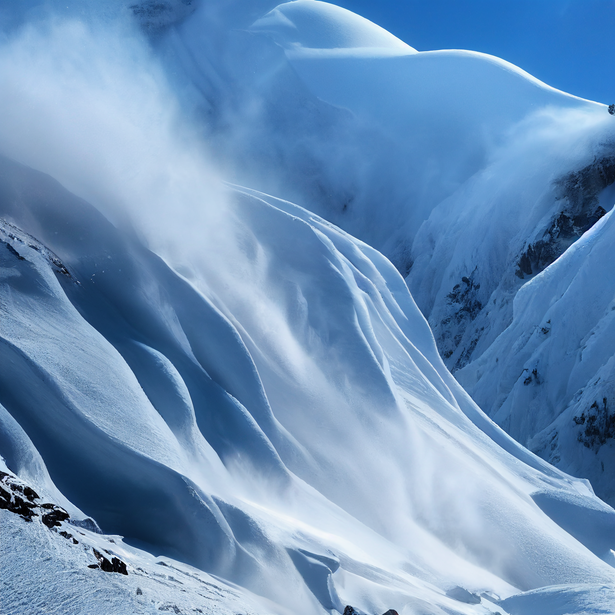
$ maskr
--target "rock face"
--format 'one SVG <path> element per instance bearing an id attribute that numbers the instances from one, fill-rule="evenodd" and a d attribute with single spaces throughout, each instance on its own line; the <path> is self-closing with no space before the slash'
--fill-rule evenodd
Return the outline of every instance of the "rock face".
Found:
<path id="1" fill-rule="evenodd" d="M 18 515 L 27 522 L 32 522 L 35 517 L 40 517 L 42 523 L 51 530 L 57 531 L 56 527 L 61 527 L 62 523 L 70 520 L 70 516 L 66 510 L 53 503 L 36 503 L 41 497 L 29 486 L 12 474 L 0 470 L 0 509 L 5 509 Z M 111 553 L 107 552 L 109 559 L 94 547 L 92 551 L 99 563 L 88 566 L 92 568 L 99 568 L 106 572 L 113 572 L 128 576 L 127 564 Z M 63 530 L 58 532 L 59 535 L 76 545 L 80 542 L 69 532 Z M 98 526 L 94 523 L 99 532 Z"/>
<path id="2" fill-rule="evenodd" d="M 49 511 L 42 513 L 42 521 L 48 528 L 59 527 L 63 521 L 67 521 L 69 519 L 69 515 L 63 508 L 52 504 L 46 503 L 41 505 L 42 511 Z"/>
<path id="3" fill-rule="evenodd" d="M 0 507 L 21 516 L 24 520 L 30 522 L 35 517 L 40 516 L 43 523 L 50 529 L 61 525 L 62 522 L 69 519 L 69 515 L 66 510 L 52 503 L 38 503 L 34 500 L 40 499 L 37 493 L 30 487 L 11 474 L 0 471 Z"/>
<path id="4" fill-rule="evenodd" d="M 451 371 L 455 373 L 479 357 L 493 340 L 511 321 L 514 296 L 526 282 L 547 268 L 586 232 L 594 226 L 607 212 L 600 200 L 600 194 L 615 183 L 615 156 L 610 155 L 599 158 L 578 171 L 573 171 L 555 180 L 550 188 L 552 203 L 547 214 L 536 227 L 527 229 L 528 234 L 519 247 L 508 255 L 507 261 L 501 264 L 501 272 L 496 276 L 490 271 L 492 263 L 475 262 L 473 268 L 451 282 L 451 286 L 442 290 L 442 297 L 426 314 L 433 329 L 440 354 Z M 467 241 L 474 241 L 474 237 L 468 237 Z"/>
<path id="5" fill-rule="evenodd" d="M 99 562 L 97 566 L 93 564 L 88 567 L 93 568 L 98 567 L 105 572 L 113 572 L 128 575 L 126 564 L 123 561 L 116 557 L 111 555 L 111 560 L 108 559 L 97 550 L 93 548 L 93 552 Z"/>
<path id="6" fill-rule="evenodd" d="M 39 497 L 34 490 L 17 481 L 15 477 L 4 472 L 0 472 L 0 508 L 5 509 L 19 515 L 26 521 L 32 521 L 33 517 L 38 516 L 36 510 L 38 506 L 35 502 Z"/>
<path id="7" fill-rule="evenodd" d="M 129 6 L 129 7 L 136 19 L 146 30 L 154 33 L 179 21 L 185 18 L 193 12 L 198 4 L 198 0 L 141 0 Z"/>
<path id="8" fill-rule="evenodd" d="M 456 284 L 446 298 L 446 310 L 448 314 L 441 321 L 441 333 L 438 339 L 438 348 L 444 359 L 450 358 L 458 347 L 469 324 L 473 322 L 481 312 L 483 306 L 478 296 L 480 284 L 474 281 L 475 270 L 469 277 L 463 276 L 460 283 Z M 454 366 L 458 368 L 466 364 L 471 356 L 478 340 L 475 336 L 473 343 L 469 344 L 459 356 Z"/>
<path id="9" fill-rule="evenodd" d="M 581 443 L 587 448 L 597 452 L 600 447 L 604 445 L 610 440 L 615 439 L 615 413 L 608 406 L 606 397 L 603 397 L 601 403 L 594 401 L 588 409 L 582 411 L 580 415 L 573 417 L 574 424 L 582 426 L 577 438 L 580 443 Z"/>
<path id="10" fill-rule="evenodd" d="M 515 273 L 522 280 L 541 272 L 558 258 L 573 243 L 605 215 L 606 211 L 599 203 L 599 194 L 615 182 L 615 157 L 610 156 L 599 159 L 579 171 L 571 173 L 556 181 L 555 186 L 558 206 L 547 227 L 539 238 L 528 243 L 520 255 Z"/>

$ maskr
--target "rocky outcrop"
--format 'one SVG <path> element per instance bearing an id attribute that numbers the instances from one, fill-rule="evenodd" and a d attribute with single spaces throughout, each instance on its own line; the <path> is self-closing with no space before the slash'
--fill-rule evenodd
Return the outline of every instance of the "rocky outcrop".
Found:
<path id="1" fill-rule="evenodd" d="M 129 7 L 139 23 L 148 31 L 155 33 L 160 30 L 184 19 L 194 11 L 198 3 L 197 0 L 142 0 L 137 2 Z"/>
<path id="2" fill-rule="evenodd" d="M 63 530 L 58 532 L 56 528 L 61 527 L 63 522 L 70 521 L 70 515 L 66 510 L 56 504 L 45 502 L 41 503 L 35 502 L 41 498 L 32 488 L 24 483 L 14 475 L 0 470 L 0 508 L 18 515 L 27 522 L 32 522 L 36 517 L 40 517 L 41 522 L 48 528 L 55 531 L 64 538 L 71 541 L 74 546 L 80 543 L 70 532 Z M 97 564 L 90 564 L 88 568 L 98 568 L 106 572 L 113 572 L 128 575 L 126 563 L 108 551 L 109 558 L 96 549 L 92 548 L 93 553 L 97 560 Z M 91 519 L 96 528 L 99 528 Z"/>
<path id="3" fill-rule="evenodd" d="M 430 314 L 429 318 L 440 354 L 448 368 L 454 373 L 474 361 L 485 349 L 484 336 L 487 331 L 493 340 L 511 321 L 514 296 L 521 286 L 550 265 L 608 212 L 609 202 L 602 197 L 605 189 L 615 184 L 615 155 L 605 155 L 579 170 L 563 175 L 552 184 L 552 203 L 549 207 L 550 213 L 525 241 L 518 252 L 513 251 L 499 277 L 490 276 L 484 272 L 489 269 L 489 263 L 480 263 L 454 284 L 439 306 Z M 526 385 L 539 382 L 537 374 L 527 373 L 525 377 Z"/>
<path id="4" fill-rule="evenodd" d="M 19 515 L 26 521 L 31 522 L 34 517 L 39 515 L 36 511 L 38 507 L 35 500 L 40 498 L 35 491 L 19 482 L 12 476 L 4 472 L 0 472 L 0 509 L 4 509 Z"/>
<path id="5" fill-rule="evenodd" d="M 516 276 L 523 280 L 539 273 L 558 258 L 575 241 L 605 215 L 606 211 L 599 203 L 599 196 L 601 192 L 615 182 L 615 157 L 609 156 L 597 160 L 579 171 L 567 175 L 555 182 L 557 210 L 551 221 L 538 237 L 528 242 L 517 260 Z"/>
<path id="6" fill-rule="evenodd" d="M 99 568 L 106 572 L 113 572 L 125 575 L 128 575 L 126 563 L 121 560 L 112 554 L 107 552 L 111 558 L 110 560 L 102 554 L 97 549 L 93 549 L 93 552 L 99 563 L 89 565 L 88 568 Z"/>
<path id="7" fill-rule="evenodd" d="M 70 519 L 67 511 L 53 503 L 36 503 L 41 498 L 32 488 L 20 481 L 16 476 L 0 471 L 0 508 L 4 509 L 19 515 L 26 521 L 31 522 L 34 517 L 40 517 L 43 524 L 50 528 L 59 527 L 62 522 Z"/>
<path id="8" fill-rule="evenodd" d="M 468 363 L 479 337 L 475 337 L 474 341 L 464 347 L 458 356 L 453 357 L 460 345 L 468 326 L 475 320 L 482 310 L 483 306 L 479 298 L 480 283 L 476 281 L 476 269 L 468 276 L 463 276 L 460 282 L 456 284 L 446 298 L 445 317 L 433 328 L 440 353 L 446 361 L 452 358 L 453 366 L 448 365 L 455 371 Z"/>
<path id="9" fill-rule="evenodd" d="M 20 246 L 24 248 L 30 248 L 43 255 L 50 264 L 55 272 L 67 277 L 75 284 L 80 285 L 79 281 L 76 278 L 63 263 L 57 255 L 35 238 L 18 227 L 1 218 L 0 219 L 0 243 L 4 243 L 9 252 L 19 260 L 23 261 L 27 259 L 23 256 L 23 250 Z"/>
<path id="10" fill-rule="evenodd" d="M 615 439 L 615 413 L 609 407 L 606 396 L 600 402 L 594 401 L 589 408 L 583 410 L 581 414 L 573 417 L 574 423 L 581 427 L 577 437 L 579 442 L 589 449 L 596 451 L 610 440 Z"/>

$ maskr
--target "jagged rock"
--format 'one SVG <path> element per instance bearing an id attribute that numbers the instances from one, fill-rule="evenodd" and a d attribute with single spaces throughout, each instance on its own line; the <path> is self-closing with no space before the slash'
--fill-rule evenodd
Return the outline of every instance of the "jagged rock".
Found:
<path id="1" fill-rule="evenodd" d="M 438 348 L 449 368 L 453 366 L 453 371 L 459 369 L 469 362 L 472 353 L 478 341 L 478 337 L 468 344 L 459 357 L 453 357 L 459 346 L 470 323 L 475 320 L 484 306 L 478 297 L 481 286 L 476 280 L 477 272 L 476 268 L 469 276 L 462 276 L 461 281 L 454 286 L 446 298 L 446 309 L 444 318 L 434 327 L 434 331 Z M 448 364 L 455 361 L 454 366 Z"/>
<path id="2" fill-rule="evenodd" d="M 544 231 L 541 237 L 526 245 L 518 260 L 516 274 L 521 279 L 538 274 L 552 263 L 574 242 L 607 213 L 599 204 L 599 193 L 615 182 L 615 157 L 604 157 L 576 172 L 570 173 L 555 183 L 557 198 L 562 204 L 559 212 Z"/>
<path id="3" fill-rule="evenodd" d="M 384 615 L 399 615 L 396 610 L 392 609 L 390 609 L 383 614 Z"/>
<path id="4" fill-rule="evenodd" d="M 0 508 L 4 509 L 19 515 L 26 521 L 32 521 L 33 516 L 38 516 L 34 510 L 38 506 L 33 500 L 38 497 L 35 491 L 28 487 L 20 483 L 16 482 L 14 477 L 4 472 L 0 472 Z"/>
<path id="5" fill-rule="evenodd" d="M 122 560 L 112 555 L 111 561 L 108 559 L 97 550 L 93 548 L 93 552 L 99 562 L 97 566 L 90 565 L 89 567 L 100 567 L 100 569 L 106 572 L 113 572 L 125 575 L 128 575 L 127 568 L 126 564 Z"/>
<path id="6" fill-rule="evenodd" d="M 64 509 L 56 505 L 48 503 L 44 503 L 39 507 L 44 510 L 49 510 L 49 512 L 42 514 L 42 521 L 47 527 L 52 528 L 61 525 L 61 522 L 68 520 L 70 516 Z"/>
<path id="7" fill-rule="evenodd" d="M 615 438 L 615 413 L 610 412 L 607 400 L 605 396 L 600 403 L 594 401 L 589 408 L 585 410 L 579 415 L 573 417 L 574 423 L 582 428 L 577 438 L 585 447 L 596 451 L 608 441 Z"/>
<path id="8" fill-rule="evenodd" d="M 193 11 L 196 7 L 197 2 L 194 0 L 143 0 L 137 2 L 129 7 L 132 11 L 138 22 L 147 30 L 155 32 L 171 25 L 183 19 Z"/>
<path id="9" fill-rule="evenodd" d="M 355 608 L 349 605 L 347 605 L 344 610 L 343 615 L 359 615 Z"/>

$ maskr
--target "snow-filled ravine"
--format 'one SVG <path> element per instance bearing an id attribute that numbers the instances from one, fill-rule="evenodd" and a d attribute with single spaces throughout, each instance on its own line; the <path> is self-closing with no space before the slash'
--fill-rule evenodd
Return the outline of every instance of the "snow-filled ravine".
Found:
<path id="1" fill-rule="evenodd" d="M 400 615 L 610 613 L 615 595 L 615 510 L 594 495 L 596 463 L 612 468 L 608 355 L 613 289 L 609 292 L 610 190 L 615 122 L 603 106 L 557 92 L 502 60 L 470 52 L 419 52 L 362 17 L 323 1 L 299 0 L 279 5 L 266 0 L 24 1 L 0 10 L 0 469 L 0 610 L 6 614 L 207 613 L 379 615 L 392 608 Z M 514 437 L 578 475 L 568 475 L 523 447 L 482 412 L 447 368 Z M 520 369 L 532 383 L 518 387 L 513 377 Z"/>

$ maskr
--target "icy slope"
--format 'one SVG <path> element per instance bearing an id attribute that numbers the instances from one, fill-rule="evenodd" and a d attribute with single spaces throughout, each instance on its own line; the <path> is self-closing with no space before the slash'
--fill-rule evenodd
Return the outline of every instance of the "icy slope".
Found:
<path id="1" fill-rule="evenodd" d="M 575 518 L 583 518 L 599 505 L 585 485 L 544 465 L 491 426 L 442 366 L 428 328 L 394 268 L 375 251 L 296 206 L 243 189 L 232 190 L 230 210 L 233 232 L 225 239 L 238 247 L 234 261 L 212 267 L 206 251 L 183 263 L 191 282 L 48 178 L 3 159 L 2 170 L 2 339 L 1 402 L 32 441 L 61 492 L 108 531 L 226 578 L 284 605 L 299 604 L 305 613 L 350 603 L 374 612 L 390 604 L 455 604 L 441 592 L 459 584 L 476 593 L 487 590 L 500 595 L 560 583 L 612 582 L 612 569 L 600 561 L 612 547 L 615 513 L 605 508 L 605 524 L 587 535 L 576 531 L 586 548 L 541 512 L 540 493 L 550 501 L 576 502 Z"/>
<path id="2" fill-rule="evenodd" d="M 462 382 L 493 417 L 525 445 L 568 407 L 573 396 L 590 389 L 613 355 L 607 343 L 596 349 L 593 360 L 572 383 L 562 386 L 561 359 L 555 352 L 542 360 L 543 369 L 560 375 L 534 382 L 541 390 L 527 414 L 527 393 L 508 395 L 514 382 L 525 390 L 525 354 L 518 355 L 508 368 L 487 364 L 491 359 L 520 349 L 511 342 L 531 336 L 537 324 L 517 319 L 513 328 L 498 340 L 513 318 L 513 299 L 525 283 L 550 265 L 612 208 L 615 197 L 615 123 L 603 106 L 556 91 L 502 60 L 464 51 L 417 52 L 390 44 L 348 45 L 342 37 L 317 47 L 312 39 L 312 23 L 335 12 L 338 28 L 349 27 L 353 19 L 318 2 L 294 2 L 281 5 L 253 25 L 251 30 L 267 33 L 279 44 L 305 87 L 320 100 L 348 111 L 357 125 L 371 130 L 351 152 L 365 148 L 354 165 L 363 177 L 354 179 L 352 170 L 343 169 L 336 189 L 326 189 L 328 208 L 315 206 L 319 212 L 386 253 L 405 276 L 417 302 L 433 328 L 438 347 L 448 367 L 457 372 Z M 613 416 L 603 393 L 586 402 L 603 426 L 590 443 L 572 438 L 565 446 L 555 446 L 557 428 L 550 428 L 548 446 L 544 434 L 532 442 L 533 450 L 579 476 L 591 477 L 601 496 L 613 501 L 610 421 Z M 570 291 L 584 307 L 604 288 L 596 281 Z M 588 330 L 600 326 L 602 317 L 584 312 Z M 559 298 L 545 290 L 540 296 L 547 306 Z M 339 171 L 339 156 L 332 151 L 330 166 Z"/>
<path id="3" fill-rule="evenodd" d="M 612 406 L 613 366 L 613 299 L 615 295 L 612 271 L 613 217 L 611 211 L 552 265 L 522 288 L 515 298 L 513 322 L 480 358 L 457 375 L 478 402 L 512 435 L 550 461 L 576 475 L 588 477 L 606 501 L 615 502 L 615 493 L 609 470 L 614 465 L 613 448 L 614 431 Z"/>
<path id="4" fill-rule="evenodd" d="M 526 451 L 488 420 L 445 369 L 428 326 L 398 272 L 381 253 L 304 208 L 252 189 L 220 184 L 203 148 L 232 174 L 300 195 L 303 203 L 364 230 L 378 246 L 395 230 L 404 250 L 410 249 L 403 223 L 411 176 L 401 154 L 411 152 L 402 131 L 387 133 L 385 123 L 318 99 L 292 63 L 327 57 L 342 62 L 382 60 L 404 63 L 422 55 L 353 15 L 318 2 L 292 3 L 266 18 L 271 2 L 195 3 L 193 13 L 174 3 L 163 24 L 121 2 L 108 2 L 81 21 L 43 23 L 6 38 L 0 50 L 0 151 L 56 177 L 95 208 L 47 176 L 6 158 L 0 159 L 0 407 L 3 430 L 0 452 L 8 468 L 77 518 L 92 516 L 105 532 L 125 535 L 127 542 L 187 563 L 271 600 L 262 610 L 320 613 L 353 605 L 367 612 L 485 613 L 504 610 L 495 602 L 527 590 L 565 594 L 567 604 L 604 600 L 600 587 L 613 584 L 614 511 L 594 497 L 586 482 L 569 477 Z M 554 97 L 591 114 L 594 106 L 551 91 L 499 63 L 472 56 L 468 59 L 546 100 Z M 41 527 L 20 522 L 10 530 L 15 551 L 23 533 L 33 550 L 45 540 Z M 139 18 L 151 36 L 147 45 L 125 22 L 105 21 L 112 12 Z M 61 549 L 48 567 L 81 567 L 86 560 Z M 431 212 L 437 200 L 422 183 L 421 216 Z M 446 193 L 476 168 L 454 169 Z M 382 216 L 365 216 L 378 201 L 389 202 Z M 314 44 L 329 46 L 323 54 L 301 51 Z M 448 71 L 464 54 L 445 55 Z M 8 577 L 12 592 L 22 588 L 20 577 Z M 236 30 L 264 17 L 252 31 Z M 77 15 L 85 5 L 70 5 Z"/>
<path id="5" fill-rule="evenodd" d="M 348 11 L 315 0 L 301 0 L 280 5 L 251 24 L 249 31 L 226 30 L 203 9 L 165 35 L 160 45 L 175 74 L 183 74 L 182 82 L 198 115 L 205 113 L 208 135 L 216 141 L 216 151 L 232 159 L 230 172 L 244 183 L 286 195 L 384 252 L 408 280 L 412 293 L 434 330 L 438 346 L 448 366 L 455 371 L 480 355 L 512 320 L 512 298 L 525 280 L 545 268 L 612 206 L 611 196 L 599 196 L 615 180 L 613 145 L 615 125 L 603 106 L 557 91 L 500 59 L 468 51 L 418 52 Z"/>

